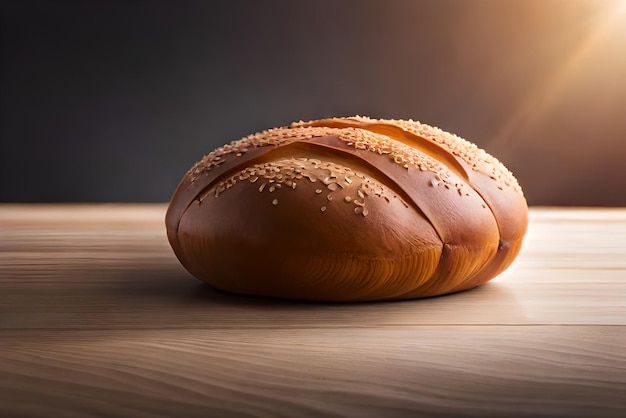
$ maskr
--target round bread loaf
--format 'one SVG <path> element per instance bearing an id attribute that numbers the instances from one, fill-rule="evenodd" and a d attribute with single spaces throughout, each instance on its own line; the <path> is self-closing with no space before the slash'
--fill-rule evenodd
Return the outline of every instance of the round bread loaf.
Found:
<path id="1" fill-rule="evenodd" d="M 500 162 L 464 139 L 418 122 L 350 117 L 301 122 L 251 135 L 214 150 L 193 166 L 186 174 L 172 197 L 166 217 L 168 239 L 178 259 L 191 274 L 221 290 L 243 294 L 307 300 L 336 301 L 362 301 L 418 298 L 466 290 L 487 282 L 508 267 L 519 252 L 527 226 L 527 205 L 517 181 Z"/>

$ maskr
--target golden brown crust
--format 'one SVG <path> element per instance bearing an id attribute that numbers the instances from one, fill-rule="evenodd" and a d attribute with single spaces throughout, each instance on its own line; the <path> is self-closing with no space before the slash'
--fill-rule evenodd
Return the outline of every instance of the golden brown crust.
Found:
<path id="1" fill-rule="evenodd" d="M 438 130 L 412 122 L 372 120 L 362 117 L 304 122 L 259 133 L 231 143 L 210 153 L 189 170 L 173 196 L 166 218 L 168 238 L 181 263 L 194 275 L 221 289 L 239 293 L 288 298 L 337 301 L 401 299 L 436 295 L 473 287 L 489 280 L 509 265 L 518 252 L 527 225 L 527 207 L 517 182 L 499 162 L 465 141 Z"/>

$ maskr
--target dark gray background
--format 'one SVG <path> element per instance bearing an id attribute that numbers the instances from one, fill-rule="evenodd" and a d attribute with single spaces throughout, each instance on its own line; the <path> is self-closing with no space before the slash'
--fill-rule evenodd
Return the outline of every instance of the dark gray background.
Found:
<path id="1" fill-rule="evenodd" d="M 377 117 L 412 118 L 460 134 L 501 159 L 519 177 L 531 205 L 626 205 L 625 169 L 626 141 L 626 13 L 619 14 L 616 1 L 586 0 L 449 0 L 169 1 L 25 1 L 1 2 L 0 103 L 0 202 L 39 202 L 167 201 L 184 172 L 192 163 L 218 145 L 259 130 L 303 119 L 359 114 Z"/>

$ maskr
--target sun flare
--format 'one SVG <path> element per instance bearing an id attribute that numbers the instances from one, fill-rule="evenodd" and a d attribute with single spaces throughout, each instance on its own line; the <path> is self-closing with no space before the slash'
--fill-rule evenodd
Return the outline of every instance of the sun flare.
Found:
<path id="1" fill-rule="evenodd" d="M 603 2 L 603 7 L 599 7 L 596 14 L 588 16 L 588 22 L 579 22 L 578 30 L 585 34 L 578 43 L 574 45 L 568 55 L 536 84 L 535 88 L 530 90 L 526 98 L 502 125 L 500 130 L 492 139 L 493 143 L 506 144 L 515 134 L 518 130 L 526 128 L 550 116 L 550 112 L 554 106 L 563 105 L 563 98 L 568 89 L 575 89 L 578 81 L 586 79 L 592 79 L 597 80 L 598 84 L 606 83 L 607 76 L 612 80 L 619 68 L 626 68 L 626 0 L 611 0 Z"/>

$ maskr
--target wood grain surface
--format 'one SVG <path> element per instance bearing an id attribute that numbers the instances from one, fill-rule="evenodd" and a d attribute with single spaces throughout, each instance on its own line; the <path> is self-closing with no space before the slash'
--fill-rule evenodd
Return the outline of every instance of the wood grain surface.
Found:
<path id="1" fill-rule="evenodd" d="M 435 416 L 626 416 L 626 209 L 532 209 L 530 227 L 521 255 L 509 270 L 487 285 L 468 292 L 422 300 L 384 303 L 344 304 L 299 303 L 242 297 L 217 292 L 188 275 L 176 260 L 166 240 L 163 221 L 165 205 L 0 205 L 0 417 L 51 416 L 353 416 L 358 417 Z"/>

